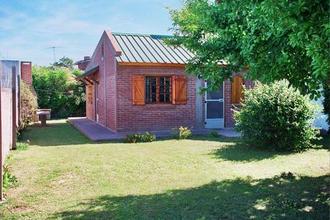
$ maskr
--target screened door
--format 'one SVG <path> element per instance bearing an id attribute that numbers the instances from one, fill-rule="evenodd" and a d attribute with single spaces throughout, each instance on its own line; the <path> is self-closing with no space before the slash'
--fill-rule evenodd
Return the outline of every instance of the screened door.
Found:
<path id="1" fill-rule="evenodd" d="M 223 86 L 221 86 L 218 90 L 209 92 L 208 91 L 205 95 L 205 127 L 208 128 L 223 128 L 224 126 L 224 95 Z M 207 88 L 207 83 L 205 85 Z"/>

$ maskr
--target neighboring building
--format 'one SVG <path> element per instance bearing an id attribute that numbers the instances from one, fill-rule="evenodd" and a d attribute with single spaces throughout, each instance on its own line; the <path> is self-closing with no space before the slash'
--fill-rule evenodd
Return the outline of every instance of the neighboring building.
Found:
<path id="1" fill-rule="evenodd" d="M 77 65 L 80 70 L 86 70 L 88 63 L 89 65 L 90 60 L 90 56 L 85 56 L 84 59 L 76 62 L 73 64 Z"/>
<path id="2" fill-rule="evenodd" d="M 109 128 L 114 131 L 150 131 L 170 129 L 179 126 L 187 126 L 197 128 L 217 128 L 230 127 L 234 125 L 232 108 L 234 104 L 239 104 L 244 81 L 238 73 L 232 81 L 226 80 L 219 90 L 202 95 L 199 89 L 207 84 L 202 80 L 185 73 L 185 65 L 189 59 L 193 57 L 192 53 L 181 47 L 174 47 L 166 45 L 163 40 L 169 36 L 134 34 L 112 33 L 105 30 L 81 78 L 86 84 L 86 114 L 87 118 Z M 251 86 L 251 81 L 245 81 L 247 87 Z"/>

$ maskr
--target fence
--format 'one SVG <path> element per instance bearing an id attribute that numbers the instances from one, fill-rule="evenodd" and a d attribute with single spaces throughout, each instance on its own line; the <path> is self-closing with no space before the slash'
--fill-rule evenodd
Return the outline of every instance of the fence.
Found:
<path id="1" fill-rule="evenodd" d="M 16 129 L 18 125 L 19 121 L 19 92 L 20 72 L 19 74 L 20 65 L 19 61 L 7 61 L 0 61 L 0 92 L 1 90 L 0 99 L 0 200 L 4 199 L 3 198 L 2 185 L 3 187 L 3 168 L 4 160 L 8 153 L 10 149 L 16 149 Z"/>

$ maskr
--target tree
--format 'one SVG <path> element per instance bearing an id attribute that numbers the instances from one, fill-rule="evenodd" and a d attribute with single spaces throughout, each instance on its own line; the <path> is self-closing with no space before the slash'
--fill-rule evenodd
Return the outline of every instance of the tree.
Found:
<path id="1" fill-rule="evenodd" d="M 74 64 L 73 60 L 69 58 L 64 56 L 65 57 L 60 58 L 59 61 L 56 62 L 52 65 L 55 67 L 63 67 L 67 68 L 71 70 L 73 69 L 73 62 Z"/>
<path id="2" fill-rule="evenodd" d="M 233 71 L 240 71 L 244 69 L 248 69 L 246 76 L 266 83 L 282 79 L 286 79 L 294 86 L 300 89 L 302 93 L 309 94 L 313 97 L 318 95 L 322 84 L 328 77 L 330 70 L 330 44 L 329 1 L 325 0 L 274 0 L 224 0 L 213 3 L 207 0 L 186 0 L 183 8 L 178 10 L 172 10 L 171 14 L 173 21 L 174 38 L 169 42 L 175 45 L 183 45 L 196 55 L 187 65 L 187 72 L 198 74 L 211 83 L 212 87 L 216 87 L 224 80 L 230 78 Z M 224 61 L 226 66 L 220 66 Z"/>
<path id="3" fill-rule="evenodd" d="M 76 80 L 72 73 L 77 71 L 71 71 L 66 68 L 42 67 L 38 67 L 34 66 L 32 70 L 33 81 L 33 85 L 36 91 L 38 98 L 38 104 L 40 108 L 52 108 L 52 117 L 57 118 L 65 118 L 69 116 L 80 116 L 85 115 L 85 98 L 84 85 Z"/>

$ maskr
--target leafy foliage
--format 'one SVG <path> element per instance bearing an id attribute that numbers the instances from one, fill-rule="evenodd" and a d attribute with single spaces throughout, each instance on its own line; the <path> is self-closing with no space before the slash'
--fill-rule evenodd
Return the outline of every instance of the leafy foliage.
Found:
<path id="1" fill-rule="evenodd" d="M 181 127 L 173 129 L 174 137 L 178 139 L 186 139 L 192 136 L 192 134 L 191 130 L 187 127 L 179 126 Z"/>
<path id="2" fill-rule="evenodd" d="M 24 129 L 28 124 L 32 122 L 36 112 L 37 106 L 38 108 L 37 98 L 33 88 L 28 85 L 23 81 L 21 81 L 20 84 L 20 104 L 21 106 L 20 111 L 21 121 L 18 130 L 20 131 Z"/>
<path id="3" fill-rule="evenodd" d="M 245 97 L 243 101 L 241 109 L 234 114 L 237 130 L 241 132 L 242 136 L 246 143 L 252 146 L 257 146 L 270 149 L 291 151 L 302 150 L 312 146 L 311 141 L 316 138 L 316 133 L 311 126 L 311 122 L 314 114 L 314 107 L 310 102 L 307 96 L 301 95 L 299 91 L 290 86 L 287 81 L 283 80 L 269 85 L 265 85 L 258 83 L 254 89 L 250 90 L 245 90 Z"/>
<path id="4" fill-rule="evenodd" d="M 18 182 L 16 176 L 15 176 L 11 173 L 10 168 L 8 165 L 4 165 L 3 168 L 3 185 L 4 189 L 8 189 L 8 188 L 17 186 Z"/>
<path id="5" fill-rule="evenodd" d="M 73 63 L 74 63 L 72 59 L 69 58 L 64 56 L 65 57 L 60 58 L 59 61 L 56 62 L 52 65 L 55 67 L 63 67 L 68 68 L 72 70 L 73 68 Z"/>
<path id="6" fill-rule="evenodd" d="M 127 143 L 131 143 L 148 142 L 152 142 L 156 140 L 156 136 L 153 134 L 149 132 L 147 132 L 143 134 L 135 134 L 127 135 L 126 140 Z"/>
<path id="7" fill-rule="evenodd" d="M 70 116 L 81 116 L 85 114 L 85 93 L 83 84 L 75 79 L 72 71 L 66 68 L 40 67 L 34 66 L 32 71 L 33 73 L 33 84 L 38 96 L 38 103 L 40 108 L 50 108 L 52 111 L 52 117 L 57 118 L 64 118 Z"/>
<path id="8" fill-rule="evenodd" d="M 16 145 L 16 149 L 20 151 L 23 151 L 28 149 L 28 144 L 26 143 L 21 142 L 17 142 Z"/>
<path id="9" fill-rule="evenodd" d="M 288 1 L 284 0 L 275 1 L 271 0 L 252 1 L 246 0 L 224 0 L 215 2 L 206 0 L 186 0 L 184 8 L 177 10 L 172 10 L 173 28 L 176 37 L 169 41 L 175 45 L 183 45 L 196 55 L 189 63 L 187 67 L 188 72 L 202 75 L 205 80 L 211 82 L 210 86 L 216 87 L 225 79 L 229 78 L 233 71 L 239 71 L 248 67 L 247 75 L 253 79 L 257 79 L 263 82 L 272 82 L 276 80 L 286 79 L 294 86 L 299 89 L 305 94 L 309 93 L 316 96 L 322 83 L 327 77 L 330 71 L 330 31 L 329 14 L 330 2 L 322 0 L 315 1 L 309 0 Z M 220 68 L 218 64 L 225 60 L 226 68 Z"/>

